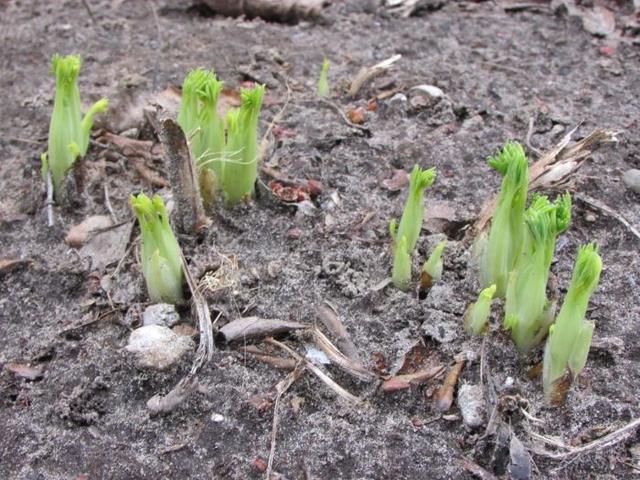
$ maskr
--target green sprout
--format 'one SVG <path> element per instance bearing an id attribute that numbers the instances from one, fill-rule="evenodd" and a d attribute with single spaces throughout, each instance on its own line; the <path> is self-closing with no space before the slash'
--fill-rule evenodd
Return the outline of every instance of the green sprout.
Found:
<path id="1" fill-rule="evenodd" d="M 476 335 L 481 335 L 486 328 L 490 315 L 493 298 L 497 288 L 495 284 L 494 284 L 481 291 L 476 302 L 470 304 L 465 313 L 464 318 L 464 326 L 467 332 Z"/>
<path id="2" fill-rule="evenodd" d="M 503 177 L 502 185 L 490 230 L 487 244 L 482 254 L 480 265 L 480 278 L 482 286 L 496 285 L 497 289 L 496 294 L 500 297 L 505 296 L 509 273 L 515 268 L 521 248 L 524 232 L 524 216 L 528 187 L 528 168 L 526 156 L 521 145 L 513 142 L 508 142 L 499 154 L 488 159 L 489 165 L 500 173 Z"/>
<path id="3" fill-rule="evenodd" d="M 264 85 L 259 85 L 251 89 L 241 89 L 241 108 L 228 111 L 226 119 L 227 135 L 227 142 L 219 172 L 219 182 L 226 202 L 232 204 L 252 195 L 257 177 L 258 151 L 258 121 L 265 89 Z"/>
<path id="4" fill-rule="evenodd" d="M 546 196 L 536 196 L 525 213 L 526 228 L 521 251 L 516 268 L 510 273 L 506 296 L 504 326 L 509 329 L 519 351 L 524 354 L 543 339 L 553 316 L 555 305 L 548 302 L 546 295 L 546 289 L 551 265 L 553 258 L 557 236 L 568 228 L 571 217 L 571 198 L 569 194 L 559 197 L 553 205 Z"/>
<path id="5" fill-rule="evenodd" d="M 151 199 L 141 192 L 137 197 L 132 195 L 129 200 L 140 225 L 142 240 L 141 254 L 143 275 L 145 279 L 150 299 L 155 302 L 177 303 L 183 299 L 183 278 L 181 254 L 180 248 L 169 222 L 164 203 L 161 197 L 156 195 Z"/>
<path id="6" fill-rule="evenodd" d="M 417 243 L 422 224 L 424 214 L 423 195 L 424 189 L 432 185 L 436 177 L 435 168 L 423 170 L 417 165 L 415 165 L 410 176 L 409 194 L 398 226 L 394 218 L 390 223 L 390 232 L 394 246 L 394 263 L 392 275 L 393 284 L 398 288 L 405 291 L 409 288 L 411 281 L 411 255 Z"/>
<path id="7" fill-rule="evenodd" d="M 435 282 L 439 281 L 442 275 L 443 267 L 442 255 L 443 251 L 446 246 L 446 241 L 442 241 L 436 246 L 431 254 L 423 266 L 422 271 L 423 272 L 430 276 L 431 281 Z"/>
<path id="8" fill-rule="evenodd" d="M 211 163 L 206 160 L 218 157 L 224 149 L 224 123 L 217 111 L 218 99 L 223 87 L 223 83 L 217 79 L 214 72 L 201 69 L 195 69 L 188 74 L 183 83 L 182 92 L 182 100 L 177 119 L 178 123 L 190 140 L 192 153 L 199 167 L 206 166 L 212 167 Z"/>
<path id="9" fill-rule="evenodd" d="M 63 57 L 57 54 L 52 57 L 51 73 L 56 76 L 56 90 L 53 111 L 50 124 L 47 153 L 41 154 L 42 172 L 44 179 L 50 172 L 53 184 L 54 192 L 58 192 L 67 172 L 73 165 L 77 158 L 85 155 L 88 148 L 90 135 L 95 115 L 105 112 L 108 106 L 108 100 L 104 98 L 98 101 L 91 106 L 83 118 L 81 111 L 80 96 L 77 81 L 81 66 L 81 60 L 79 56 L 71 55 Z"/>
<path id="10" fill-rule="evenodd" d="M 183 84 L 183 97 L 177 121 L 190 141 L 192 152 L 199 170 L 201 189 L 208 202 L 216 189 L 220 189 L 227 203 L 236 203 L 252 195 L 257 177 L 258 149 L 258 122 L 265 88 L 263 84 L 250 89 L 242 89 L 240 94 L 241 100 L 240 109 L 231 109 L 223 120 L 217 112 L 217 104 L 224 84 L 217 79 L 213 72 L 197 68 L 188 74 Z"/>
<path id="11" fill-rule="evenodd" d="M 554 403 L 563 403 L 570 385 L 583 369 L 586 363 L 595 323 L 586 320 L 585 317 L 590 297 L 597 287 L 602 269 L 602 262 L 594 243 L 581 246 L 578 252 L 572 276 L 571 283 L 562 306 L 554 324 L 549 329 L 549 336 L 545 348 L 543 364 L 543 383 L 545 394 Z"/>
<path id="12" fill-rule="evenodd" d="M 325 57 L 323 61 L 321 70 L 317 84 L 317 94 L 319 98 L 328 97 L 330 92 L 328 80 L 329 60 Z"/>

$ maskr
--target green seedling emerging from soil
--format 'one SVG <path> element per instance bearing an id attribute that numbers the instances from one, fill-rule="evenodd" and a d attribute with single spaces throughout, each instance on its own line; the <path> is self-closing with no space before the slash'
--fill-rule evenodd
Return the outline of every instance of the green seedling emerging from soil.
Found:
<path id="1" fill-rule="evenodd" d="M 183 96 L 178 118 L 178 122 L 190 140 L 192 152 L 200 173 L 200 183 L 206 202 L 210 200 L 216 190 L 220 190 L 226 202 L 232 204 L 252 195 L 257 177 L 258 149 L 258 122 L 264 94 L 264 86 L 260 85 L 250 89 L 242 89 L 240 94 L 241 102 L 240 109 L 231 109 L 223 120 L 217 112 L 218 100 L 224 84 L 217 79 L 213 72 L 198 69 L 190 72 L 183 83 Z"/>
<path id="2" fill-rule="evenodd" d="M 486 288 L 481 291 L 476 302 L 469 305 L 464 316 L 464 326 L 467 332 L 476 335 L 480 335 L 485 331 L 490 315 L 493 298 L 496 291 L 496 284 Z"/>
<path id="3" fill-rule="evenodd" d="M 566 193 L 552 204 L 546 196 L 536 196 L 525 213 L 525 223 L 526 227 L 520 255 L 515 269 L 510 273 L 506 295 L 504 327 L 510 330 L 519 351 L 524 354 L 543 340 L 554 315 L 555 305 L 547 301 L 546 290 L 551 265 L 554 253 L 557 236 L 568 228 L 571 217 L 571 197 Z"/>
<path id="4" fill-rule="evenodd" d="M 155 302 L 177 303 L 183 299 L 183 274 L 180 248 L 170 225 L 163 200 L 157 194 L 151 199 L 141 192 L 137 197 L 132 195 L 129 200 L 140 225 L 142 240 L 141 254 L 142 260 L 142 268 L 150 299 Z"/>
<path id="5" fill-rule="evenodd" d="M 545 349 L 543 365 L 543 385 L 546 396 L 553 404 L 560 404 L 564 402 L 567 392 L 573 381 L 585 366 L 591 343 L 594 323 L 587 321 L 585 317 L 589 300 L 597 286 L 602 268 L 602 262 L 594 243 L 580 247 L 574 267 L 571 283 L 562 306 L 554 324 L 549 329 L 549 335 Z"/>
<path id="6" fill-rule="evenodd" d="M 330 89 L 328 81 L 329 60 L 326 58 L 324 58 L 322 66 L 317 85 L 317 93 L 318 97 L 329 97 Z"/>
<path id="7" fill-rule="evenodd" d="M 442 254 L 446 245 L 446 241 L 441 241 L 434 249 L 429 257 L 425 262 L 422 268 L 421 281 L 421 285 L 428 288 L 435 282 L 439 281 L 441 279 L 443 268 Z"/>
<path id="8" fill-rule="evenodd" d="M 54 190 L 57 194 L 67 171 L 72 167 L 77 158 L 85 155 L 88 148 L 90 135 L 95 115 L 106 111 L 108 106 L 108 100 L 104 98 L 93 104 L 82 118 L 80 96 L 77 81 L 81 66 L 80 56 L 71 55 L 63 57 L 57 54 L 53 56 L 51 72 L 56 77 L 56 88 L 53 111 L 50 124 L 48 143 L 48 151 L 41 156 L 43 177 L 46 178 L 50 170 Z"/>
<path id="9" fill-rule="evenodd" d="M 508 142 L 499 154 L 488 159 L 488 164 L 503 176 L 502 184 L 488 238 L 479 239 L 485 245 L 481 246 L 480 270 L 481 284 L 485 287 L 493 284 L 497 286 L 496 294 L 500 297 L 505 296 L 509 273 L 514 269 L 521 250 L 524 233 L 524 214 L 527 196 L 528 184 L 528 166 L 526 157 L 522 146 L 517 143 Z"/>
<path id="10" fill-rule="evenodd" d="M 399 227 L 394 218 L 390 223 L 390 233 L 393 241 L 394 259 L 392 278 L 394 286 L 405 291 L 409 289 L 411 281 L 411 255 L 416 245 L 422 225 L 424 213 L 423 198 L 424 189 L 432 185 L 436 177 L 435 168 L 421 170 L 417 164 L 412 171 L 410 178 L 409 193 L 400 222 Z"/>

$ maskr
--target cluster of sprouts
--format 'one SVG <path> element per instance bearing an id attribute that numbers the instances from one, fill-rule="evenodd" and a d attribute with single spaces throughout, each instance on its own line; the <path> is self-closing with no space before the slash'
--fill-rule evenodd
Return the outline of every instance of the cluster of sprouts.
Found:
<path id="1" fill-rule="evenodd" d="M 544 392 L 553 403 L 562 402 L 572 382 L 585 366 L 595 324 L 586 320 L 588 303 L 599 282 L 602 263 L 595 244 L 587 244 L 579 248 L 570 285 L 557 316 L 556 301 L 547 299 L 547 289 L 558 236 L 567 230 L 571 221 L 571 196 L 565 193 L 552 201 L 545 195 L 533 195 L 527 208 L 529 185 L 528 162 L 521 144 L 509 141 L 498 154 L 488 159 L 488 164 L 502 176 L 502 182 L 489 232 L 478 237 L 476 247 L 479 257 L 479 276 L 481 287 L 477 300 L 468 307 L 463 320 L 464 327 L 470 334 L 481 335 L 488 331 L 494 298 L 504 298 L 503 327 L 509 331 L 520 354 L 526 354 L 545 341 L 543 371 Z M 212 70 L 197 69 L 188 73 L 183 83 L 182 100 L 177 120 L 187 139 L 198 170 L 200 186 L 207 203 L 220 196 L 226 204 L 234 204 L 253 196 L 258 171 L 258 125 L 265 89 L 263 85 L 240 90 L 240 106 L 220 115 L 218 103 L 224 86 Z M 77 82 L 81 64 L 80 57 L 55 55 L 52 60 L 52 71 L 56 79 L 55 99 L 50 126 L 47 152 L 42 155 L 42 173 L 47 178 L 51 178 L 54 193 L 58 194 L 65 177 L 77 159 L 87 153 L 94 116 L 107 110 L 108 99 L 102 99 L 92 105 L 83 116 Z M 184 277 L 182 255 L 162 198 L 156 195 L 151 198 L 142 193 L 129 199 L 140 226 L 142 269 L 151 301 L 175 303 L 182 301 Z M 409 291 L 413 280 L 413 257 L 420 234 L 425 211 L 423 198 L 425 189 L 434 183 L 436 176 L 435 168 L 423 170 L 417 164 L 410 174 L 408 194 L 400 221 L 391 220 L 389 227 L 393 250 L 392 283 L 398 290 Z M 441 242 L 433 250 L 421 268 L 421 285 L 440 281 L 443 273 L 443 252 L 447 243 Z M 317 84 L 317 97 L 329 96 L 328 72 L 329 62 L 325 58 Z"/>

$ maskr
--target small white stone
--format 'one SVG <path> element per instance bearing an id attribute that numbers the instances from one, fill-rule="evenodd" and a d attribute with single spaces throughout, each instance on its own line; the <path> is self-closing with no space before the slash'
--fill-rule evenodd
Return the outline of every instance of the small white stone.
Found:
<path id="1" fill-rule="evenodd" d="M 148 325 L 137 329 L 132 332 L 129 338 L 128 344 L 124 349 L 135 354 L 137 365 L 141 368 L 147 368 L 159 370 L 163 370 L 169 367 L 175 363 L 188 351 L 194 348 L 194 344 L 190 337 L 182 336 L 178 335 L 166 326 L 154 325 Z"/>
<path id="2" fill-rule="evenodd" d="M 143 314 L 143 326 L 153 325 L 157 325 L 171 327 L 179 323 L 180 317 L 173 304 L 168 304 L 163 303 L 151 305 L 146 308 Z"/>
<path id="3" fill-rule="evenodd" d="M 220 423 L 224 421 L 224 416 L 218 413 L 213 413 L 210 418 L 212 422 L 216 423 Z"/>
<path id="4" fill-rule="evenodd" d="M 637 193 L 640 193 L 640 170 L 636 169 L 630 169 L 625 172 L 623 176 L 623 180 L 627 187 Z"/>

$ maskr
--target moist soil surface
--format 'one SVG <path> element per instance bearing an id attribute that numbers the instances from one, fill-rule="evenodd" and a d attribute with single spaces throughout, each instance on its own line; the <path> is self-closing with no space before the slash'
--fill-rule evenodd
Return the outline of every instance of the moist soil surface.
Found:
<path id="1" fill-rule="evenodd" d="M 447 372 L 461 353 L 468 357 L 457 385 L 480 385 L 486 398 L 483 424 L 473 429 L 462 422 L 457 402 L 442 416 L 432 400 L 445 375 L 391 394 L 330 365 L 318 364 L 333 380 L 364 402 L 353 406 L 307 370 L 280 398 L 272 478 L 375 479 L 528 477 L 515 464 L 531 461 L 531 478 L 630 478 L 638 472 L 634 431 L 618 444 L 561 459 L 551 459 L 539 452 L 567 453 L 532 436 L 532 431 L 579 448 L 640 417 L 639 277 L 638 240 L 620 218 L 640 227 L 639 196 L 621 182 L 624 171 L 639 167 L 640 66 L 638 45 L 591 36 L 579 21 L 540 3 L 507 10 L 493 3 L 436 3 L 411 18 L 396 18 L 375 2 L 336 2 L 323 10 L 321 21 L 290 24 L 221 16 L 205 7 L 162 2 L 88 2 L 93 19 L 81 2 L 0 2 L 0 87 L 3 93 L 0 138 L 0 479 L 263 478 L 272 443 L 275 386 L 288 374 L 239 351 L 251 342 L 272 355 L 288 355 L 259 339 L 216 347 L 212 360 L 199 372 L 199 389 L 166 415 L 151 416 L 145 404 L 152 396 L 169 392 L 190 369 L 195 347 L 166 371 L 143 370 L 124 348 L 148 301 L 139 261 L 139 232 L 129 207 L 129 194 L 141 191 L 172 197 L 159 144 L 141 109 L 180 84 L 189 68 L 214 68 L 229 89 L 229 99 L 248 80 L 268 85 L 260 130 L 262 135 L 279 111 L 255 200 L 230 208 L 218 205 L 210 210 L 211 225 L 198 234 L 178 237 L 195 279 L 225 277 L 227 289 L 203 288 L 217 328 L 243 315 L 316 324 L 316 308 L 329 301 L 339 315 L 367 368 L 382 375 L 396 373 L 408 351 Z M 479 290 L 468 231 L 486 198 L 498 190 L 501 178 L 485 162 L 508 138 L 527 143 L 531 162 L 537 158 L 535 149 L 548 150 L 576 125 L 576 141 L 600 127 L 618 131 L 618 142 L 598 149 L 573 176 L 569 189 L 575 193 L 572 226 L 559 239 L 552 269 L 560 299 L 565 295 L 578 245 L 595 240 L 605 266 L 587 315 L 596 325 L 589 361 L 561 408 L 546 403 L 540 381 L 527 374 L 542 359 L 541 347 L 521 358 L 501 325 L 501 304 L 495 306 L 485 339 L 471 337 L 462 330 L 462 315 Z M 47 227 L 46 189 L 40 175 L 39 155 L 45 150 L 54 91 L 49 59 L 55 53 L 79 53 L 84 60 L 79 82 L 83 103 L 109 96 L 112 112 L 97 119 L 89 152 L 72 174 L 80 178 L 71 205 L 53 207 L 54 227 Z M 425 222 L 414 258 L 414 276 L 435 243 L 447 237 L 443 278 L 425 295 L 382 286 L 392 267 L 388 222 L 401 214 L 408 186 L 397 170 L 409 171 L 415 164 L 438 169 L 437 182 L 425 192 L 425 205 L 438 219 Z M 64 242 L 69 229 L 88 217 L 110 213 L 120 222 L 129 222 L 90 254 Z M 279 201 L 266 186 L 274 177 L 288 186 L 320 181 L 322 191 L 303 204 Z M 403 55 L 391 70 L 365 84 L 354 99 L 345 93 L 358 72 L 396 54 Z M 331 100 L 323 102 L 314 93 L 322 57 L 330 58 Z M 303 356 L 318 349 L 307 335 L 285 334 L 277 338 Z M 198 341 L 197 326 L 187 306 L 182 306 L 180 332 Z M 123 134 L 146 142 L 147 151 L 119 147 L 111 135 Z M 414 85 L 437 85 L 445 96 L 434 98 L 409 92 Z M 364 128 L 355 128 L 340 115 L 362 106 Z M 579 198 L 595 199 L 616 213 L 612 215 Z M 519 455 L 512 438 L 518 438 L 530 453 Z M 614 12 L 618 19 L 633 7 L 625 4 Z"/>

